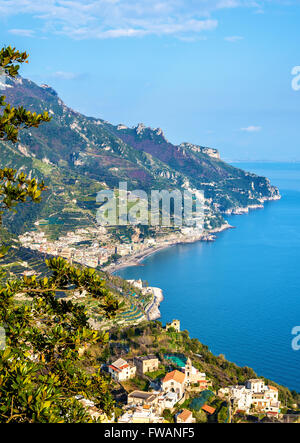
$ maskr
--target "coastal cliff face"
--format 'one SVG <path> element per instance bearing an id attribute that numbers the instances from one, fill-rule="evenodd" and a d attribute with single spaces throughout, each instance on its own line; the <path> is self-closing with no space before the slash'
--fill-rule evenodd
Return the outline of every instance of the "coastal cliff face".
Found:
<path id="1" fill-rule="evenodd" d="M 214 230 L 224 225 L 223 214 L 241 213 L 255 207 L 259 207 L 267 200 L 279 198 L 279 191 L 271 185 L 268 179 L 236 168 L 222 161 L 218 150 L 189 143 L 183 143 L 177 146 L 169 142 L 160 128 L 153 129 L 140 124 L 133 128 L 129 128 L 122 124 L 117 126 L 110 124 L 104 120 L 87 117 L 66 106 L 51 87 L 46 85 L 38 86 L 33 82 L 20 77 L 15 80 L 7 80 L 6 89 L 1 91 L 13 105 L 22 105 L 32 111 L 39 112 L 46 109 L 53 118 L 49 124 L 23 132 L 19 143 L 15 146 L 5 143 L 0 143 L 0 166 L 14 167 L 45 180 L 51 191 L 46 201 L 34 207 L 28 205 L 13 223 L 13 228 L 17 233 L 31 228 L 35 221 L 42 218 L 47 218 L 53 213 L 59 212 L 62 218 L 59 226 L 86 225 L 95 220 L 95 206 L 96 194 L 100 189 L 117 187 L 120 181 L 127 181 L 129 189 L 142 189 L 146 191 L 153 189 L 196 189 L 204 191 L 206 202 L 206 230 Z M 53 229 L 59 229 L 53 221 Z"/>

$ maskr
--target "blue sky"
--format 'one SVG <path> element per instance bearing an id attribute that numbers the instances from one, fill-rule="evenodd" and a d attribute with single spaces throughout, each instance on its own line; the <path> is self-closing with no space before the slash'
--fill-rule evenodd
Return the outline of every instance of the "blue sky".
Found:
<path id="1" fill-rule="evenodd" d="M 109 0 L 63 0 L 59 1 L 13 0 L 0 0 L 0 42 L 1 46 L 10 44 L 30 53 L 30 63 L 22 69 L 22 75 L 40 83 L 51 84 L 67 104 L 78 111 L 116 123 L 124 123 L 131 126 L 141 122 L 153 127 L 161 127 L 169 140 L 175 143 L 186 141 L 218 148 L 226 160 L 300 160 L 300 92 L 292 89 L 292 68 L 300 65 L 300 1 L 296 0 Z"/>

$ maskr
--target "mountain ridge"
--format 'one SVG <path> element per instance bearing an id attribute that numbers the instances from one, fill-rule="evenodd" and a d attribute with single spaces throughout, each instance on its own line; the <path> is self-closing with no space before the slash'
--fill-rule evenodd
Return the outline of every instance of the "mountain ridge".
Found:
<path id="1" fill-rule="evenodd" d="M 176 146 L 169 142 L 160 128 L 152 129 L 141 123 L 131 129 L 124 124 L 114 125 L 104 120 L 85 116 L 67 106 L 52 87 L 44 84 L 39 86 L 30 80 L 20 77 L 16 79 L 7 79 L 4 94 L 13 106 L 22 106 L 31 111 L 40 112 L 46 110 L 53 117 L 51 122 L 38 128 L 23 132 L 16 146 L 1 142 L 0 165 L 14 167 L 45 180 L 54 195 L 48 198 L 49 209 L 42 205 L 34 210 L 26 209 L 31 212 L 30 220 L 26 219 L 24 227 L 21 222 L 14 224 L 15 231 L 21 231 L 33 224 L 39 218 L 47 217 L 60 206 L 62 215 L 78 214 L 89 222 L 95 221 L 96 195 L 100 189 L 117 188 L 120 181 L 127 181 L 129 190 L 140 189 L 147 191 L 151 189 L 200 189 L 204 191 L 206 202 L 206 230 L 220 227 L 224 222 L 223 215 L 262 205 L 265 200 L 279 198 L 279 192 L 267 179 L 234 167 L 221 160 L 219 152 L 215 149 L 186 142 Z"/>

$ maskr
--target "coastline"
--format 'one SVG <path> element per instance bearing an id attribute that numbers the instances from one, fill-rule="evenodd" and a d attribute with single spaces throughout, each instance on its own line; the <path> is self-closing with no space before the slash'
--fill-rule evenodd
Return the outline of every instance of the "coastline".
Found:
<path id="1" fill-rule="evenodd" d="M 182 238 L 171 240 L 161 245 L 154 247 L 153 246 L 135 254 L 122 258 L 120 263 L 114 265 L 110 265 L 103 271 L 113 274 L 122 269 L 135 266 L 142 266 L 142 262 L 147 258 L 154 254 L 163 250 L 179 244 L 190 244 L 198 242 L 214 242 L 217 238 L 217 234 L 229 229 L 234 229 L 236 228 L 227 222 L 217 228 L 204 232 L 196 238 L 194 237 L 187 237 L 183 240 Z M 149 307 L 146 307 L 145 312 L 148 320 L 156 320 L 161 317 L 160 306 L 164 298 L 162 289 L 158 288 L 152 288 L 153 294 L 153 300 Z M 275 197 L 265 198 L 261 205 L 252 205 L 242 208 L 236 208 L 236 210 L 225 213 L 228 215 L 241 215 L 248 214 L 251 210 L 264 209 L 264 201 L 273 201 L 280 200 L 282 196 L 273 196 Z"/>
<path id="2" fill-rule="evenodd" d="M 163 244 L 157 246 L 151 247 L 132 255 L 123 257 L 117 264 L 112 264 L 102 269 L 104 272 L 108 272 L 112 274 L 122 269 L 129 267 L 135 266 L 139 266 L 144 260 L 152 255 L 165 249 L 169 248 L 178 244 L 184 244 L 195 243 L 199 241 L 208 242 L 215 241 L 216 237 L 215 235 L 228 229 L 234 229 L 234 227 L 227 223 L 226 223 L 218 228 L 208 231 L 207 231 L 196 237 L 195 236 L 187 237 L 184 239 L 180 238 L 168 241 Z"/>
<path id="3" fill-rule="evenodd" d="M 187 237 L 184 239 L 181 238 L 168 241 L 158 246 L 151 247 L 132 255 L 123 257 L 117 264 L 112 264 L 103 269 L 103 271 L 113 274 L 122 269 L 129 267 L 138 266 L 148 257 L 160 251 L 178 244 L 182 244 L 195 243 L 199 241 L 208 242 L 212 242 L 216 240 L 216 234 L 217 234 L 229 229 L 236 229 L 227 222 L 219 227 L 208 231 L 205 231 L 200 235 L 196 237 L 195 236 Z M 265 197 L 261 199 L 261 204 L 249 205 L 245 207 L 239 207 L 225 212 L 224 215 L 241 215 L 248 214 L 250 211 L 264 208 L 264 203 L 270 201 L 276 201 L 282 199 L 281 195 L 277 195 L 270 197 Z"/>
<path id="4" fill-rule="evenodd" d="M 201 342 L 201 337 L 203 343 L 207 344 L 212 347 L 212 351 L 217 355 L 222 352 L 224 354 L 223 348 L 218 344 L 217 350 L 213 348 L 215 338 L 213 334 L 210 342 L 207 338 L 202 337 L 201 327 L 198 327 L 198 323 L 190 323 L 189 313 L 188 309 L 183 314 L 177 306 L 177 296 L 173 294 L 172 289 L 174 286 L 173 282 L 169 285 L 168 278 L 170 270 L 170 276 L 172 271 L 172 263 L 175 262 L 176 264 L 176 270 L 178 265 L 176 256 L 181 248 L 172 250 L 157 257 L 161 258 L 156 258 L 146 261 L 145 269 L 132 268 L 136 270 L 132 273 L 132 271 L 128 270 L 128 277 L 126 271 L 124 274 L 125 278 L 146 279 L 149 283 L 150 286 L 158 286 L 162 288 L 164 293 L 166 305 L 162 303 L 160 309 L 162 314 L 164 325 L 166 321 L 172 320 L 173 318 L 177 318 L 181 320 L 182 324 L 186 323 L 186 328 L 190 330 L 190 327 L 195 329 L 192 333 L 192 337 L 197 337 Z M 208 260 L 210 267 L 213 271 L 209 274 L 212 280 L 210 282 L 205 276 L 207 273 L 200 271 L 204 278 L 200 280 L 202 284 L 206 278 L 207 288 L 212 287 L 213 293 L 215 287 L 213 281 L 214 269 L 213 264 L 219 258 L 214 251 L 219 250 L 219 241 L 221 245 L 220 248 L 220 252 L 222 252 L 223 244 L 224 242 L 224 250 L 226 253 L 226 248 L 232 242 L 237 244 L 244 238 L 243 234 L 248 232 L 248 224 L 251 228 L 250 232 L 251 238 L 255 238 L 256 233 L 256 229 L 260 230 L 263 226 L 260 221 L 265 219 L 264 213 L 258 213 L 251 210 L 250 214 L 247 218 L 245 217 L 232 217 L 228 218 L 229 223 L 238 227 L 237 231 L 225 233 L 217 238 L 218 243 L 215 245 L 208 245 L 208 250 L 205 245 L 199 244 L 195 246 L 184 248 L 184 250 L 191 251 L 186 254 L 192 257 L 194 256 L 193 251 L 203 250 L 204 251 L 200 254 L 204 256 L 202 261 L 206 261 L 205 257 L 211 254 L 211 259 Z M 239 351 L 236 356 L 227 355 L 228 349 L 225 349 L 225 353 L 226 357 L 233 361 L 241 366 L 246 365 L 255 368 L 255 369 L 259 375 L 264 374 L 268 374 L 264 376 L 271 378 L 272 377 L 264 367 L 264 361 L 261 362 L 260 358 L 250 355 L 250 362 L 248 361 L 248 357 L 245 352 Z M 294 387 L 293 381 L 290 376 L 285 375 L 286 379 L 280 379 L 281 375 L 277 373 L 275 367 L 275 375 L 273 374 L 272 380 L 280 380 L 281 384 L 288 386 Z M 281 210 L 281 205 L 279 201 L 278 203 L 280 204 L 275 206 L 266 204 L 266 219 L 271 218 L 268 213 L 273 214 L 278 214 Z M 161 269 L 159 264 L 154 266 L 153 267 L 156 282 L 152 281 L 150 274 L 152 275 L 152 264 L 152 260 L 163 265 L 164 258 L 171 261 L 171 265 L 165 268 Z M 185 279 L 184 276 L 186 275 L 188 279 L 188 275 L 183 270 L 182 276 L 183 284 L 180 289 L 184 288 Z M 219 260 L 219 265 L 218 270 L 222 268 L 223 260 Z M 262 232 L 261 240 L 263 240 L 262 245 L 262 249 L 264 244 L 264 232 Z M 160 281 L 160 275 L 163 271 L 165 277 Z M 289 200 L 285 194 L 281 201 Z M 151 272 L 144 272 L 150 265 Z M 201 301 L 197 305 L 197 309 L 194 310 L 197 311 L 201 305 Z M 172 307 L 169 311 L 169 302 L 172 303 Z M 218 321 L 222 316 L 222 314 L 219 314 Z M 255 257 L 255 250 L 253 250 L 253 257 Z M 172 302 L 176 296 L 176 303 Z M 240 248 L 238 247 L 232 251 L 236 251 Z M 254 360 L 254 364 L 251 360 L 252 356 Z M 195 299 L 201 298 L 196 295 Z M 289 351 L 286 349 L 287 356 Z M 278 223 L 281 224 L 281 218 Z M 242 231 L 242 235 L 238 233 Z M 252 286 L 256 287 L 256 283 Z M 254 310 L 254 318 L 255 316 L 255 308 Z M 272 324 L 269 328 L 273 328 Z M 178 286 L 175 286 L 176 291 Z M 230 335 L 230 330 L 227 334 Z M 181 265 L 179 259 L 179 266 Z M 187 293 L 190 289 L 188 287 Z M 257 298 L 259 301 L 259 294 Z M 251 334 L 249 334 L 250 338 L 251 340 Z M 239 322 L 242 323 L 243 319 Z M 190 259 L 188 259 L 184 262 L 186 262 Z M 225 276 L 226 280 L 231 277 L 226 278 Z M 208 294 L 212 294 L 209 291 Z M 149 307 L 151 303 L 147 305 Z M 197 313 L 195 318 L 197 319 Z M 205 318 L 205 314 L 202 316 Z M 192 301 L 191 302 L 190 302 L 192 307 Z M 211 304 L 210 300 L 208 303 Z M 199 257 L 201 260 L 203 258 Z M 209 297 L 206 298 L 209 300 Z M 272 249 L 270 252 L 272 253 Z M 194 300 L 194 298 L 190 299 Z M 193 290 L 189 291 L 192 292 Z"/>
<path id="5" fill-rule="evenodd" d="M 207 242 L 211 242 L 215 241 L 216 237 L 215 235 L 228 229 L 234 229 L 234 227 L 226 223 L 218 228 L 202 234 L 197 238 L 187 238 L 185 242 L 182 239 L 174 240 L 160 246 L 148 248 L 145 250 L 129 257 L 124 257 L 121 263 L 108 266 L 104 271 L 112 274 L 124 268 L 135 266 L 141 266 L 141 263 L 148 257 L 167 248 L 169 248 L 178 244 L 185 244 L 194 243 L 198 241 Z M 157 320 L 161 317 L 160 306 L 164 299 L 162 288 L 149 287 L 152 291 L 153 295 L 153 299 L 150 305 L 145 308 L 145 313 L 149 321 Z"/>
<path id="6" fill-rule="evenodd" d="M 153 294 L 153 300 L 149 308 L 146 308 L 145 310 L 147 317 L 148 320 L 151 321 L 157 320 L 161 318 L 160 305 L 164 299 L 163 292 L 161 288 L 152 287 L 148 288 L 151 289 Z"/>
<path id="7" fill-rule="evenodd" d="M 120 270 L 128 267 L 139 266 L 148 257 L 156 253 L 172 246 L 176 244 L 175 241 L 174 243 L 166 244 L 166 245 L 148 248 L 147 249 L 143 251 L 123 258 L 122 262 L 114 265 L 110 265 L 106 268 L 102 270 L 105 272 L 108 272 L 112 274 Z"/>

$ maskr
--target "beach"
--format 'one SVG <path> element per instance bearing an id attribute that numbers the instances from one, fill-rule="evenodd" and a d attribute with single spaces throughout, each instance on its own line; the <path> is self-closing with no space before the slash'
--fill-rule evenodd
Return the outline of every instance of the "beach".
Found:
<path id="1" fill-rule="evenodd" d="M 234 227 L 227 223 L 226 223 L 221 226 L 208 232 L 204 232 L 198 236 L 186 236 L 184 240 L 182 237 L 177 239 L 173 239 L 165 242 L 156 246 L 152 246 L 141 251 L 123 257 L 115 264 L 111 264 L 101 270 L 113 274 L 120 270 L 128 267 L 137 266 L 142 266 L 141 264 L 144 260 L 150 256 L 167 248 L 180 244 L 194 243 L 200 241 L 215 241 L 215 235 L 225 230 L 229 229 L 233 229 Z"/>

